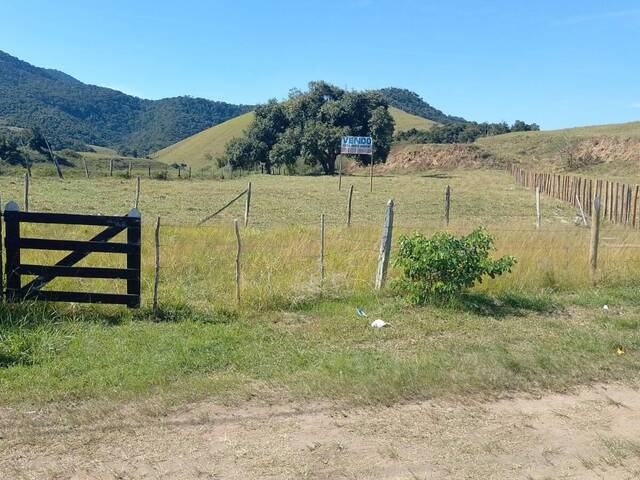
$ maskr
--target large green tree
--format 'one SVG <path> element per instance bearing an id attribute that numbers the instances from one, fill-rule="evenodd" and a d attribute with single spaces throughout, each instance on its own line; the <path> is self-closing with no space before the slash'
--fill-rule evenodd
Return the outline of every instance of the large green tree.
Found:
<path id="1" fill-rule="evenodd" d="M 311 166 L 318 166 L 327 174 L 335 173 L 336 159 L 340 152 L 341 137 L 345 135 L 372 136 L 374 144 L 373 162 L 385 162 L 392 142 L 394 125 L 386 100 L 377 92 L 348 92 L 325 82 L 310 82 L 307 93 L 293 89 L 285 102 L 270 101 L 256 110 L 256 117 L 245 133 L 244 139 L 231 141 L 226 148 L 225 158 L 228 163 L 250 167 L 259 163 L 264 165 L 266 171 L 270 172 L 272 165 L 284 165 L 291 171 L 299 158 Z M 357 161 L 368 163 L 370 157 L 360 156 Z"/>

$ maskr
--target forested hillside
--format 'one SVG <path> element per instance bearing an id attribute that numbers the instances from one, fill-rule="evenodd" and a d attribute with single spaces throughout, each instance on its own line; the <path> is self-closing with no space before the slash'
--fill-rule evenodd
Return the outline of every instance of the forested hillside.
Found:
<path id="1" fill-rule="evenodd" d="M 184 96 L 153 101 L 139 98 L 111 89 L 85 84 L 63 72 L 36 67 L 0 51 L 0 125 L 23 127 L 39 127 L 56 149 L 81 143 L 113 147 L 124 153 L 144 154 L 164 147 L 205 129 L 248 111 L 253 107 Z"/>
<path id="2" fill-rule="evenodd" d="M 463 123 L 467 122 L 464 118 L 448 115 L 432 106 L 426 102 L 416 93 L 406 89 L 391 87 L 378 90 L 383 96 L 390 106 L 397 108 L 406 112 L 435 122 L 444 124 L 455 123 Z"/>

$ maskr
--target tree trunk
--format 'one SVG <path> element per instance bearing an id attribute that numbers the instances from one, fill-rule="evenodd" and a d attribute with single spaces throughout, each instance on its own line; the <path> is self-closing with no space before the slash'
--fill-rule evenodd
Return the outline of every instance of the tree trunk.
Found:
<path id="1" fill-rule="evenodd" d="M 335 167 L 337 155 L 336 156 L 325 158 L 320 158 L 320 163 L 325 174 L 328 175 L 334 175 L 335 173 Z"/>

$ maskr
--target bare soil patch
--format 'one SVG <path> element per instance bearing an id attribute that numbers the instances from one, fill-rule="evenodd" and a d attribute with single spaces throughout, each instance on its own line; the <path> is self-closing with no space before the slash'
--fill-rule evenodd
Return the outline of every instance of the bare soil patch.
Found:
<path id="1" fill-rule="evenodd" d="M 632 479 L 640 477 L 640 390 L 624 385 L 602 385 L 582 388 L 571 394 L 547 394 L 540 397 L 522 396 L 490 402 L 468 399 L 463 402 L 438 400 L 383 407 L 343 408 L 330 404 L 228 407 L 205 402 L 169 410 L 150 404 L 106 408 L 88 404 L 53 406 L 36 411 L 7 408 L 0 410 L 0 479 L 253 479 L 437 479 L 501 478 Z"/>
<path id="2" fill-rule="evenodd" d="M 477 146 L 470 144 L 446 144 L 441 145 L 429 144 L 410 144 L 394 146 L 386 163 L 379 165 L 375 168 L 378 174 L 391 172 L 404 173 L 419 172 L 434 169 L 474 168 L 500 166 L 494 157 Z"/>

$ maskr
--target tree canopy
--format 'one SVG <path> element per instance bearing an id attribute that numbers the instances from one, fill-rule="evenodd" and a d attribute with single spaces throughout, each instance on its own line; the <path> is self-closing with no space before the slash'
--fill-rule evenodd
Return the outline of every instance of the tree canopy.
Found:
<path id="1" fill-rule="evenodd" d="M 347 91 L 321 81 L 309 83 L 308 91 L 291 90 L 288 100 L 281 102 L 273 100 L 256 108 L 254 119 L 243 137 L 232 140 L 227 145 L 223 161 L 235 168 L 250 168 L 262 164 L 269 173 L 274 166 L 283 166 L 292 169 L 299 158 L 309 165 L 319 165 L 326 174 L 335 174 L 336 159 L 340 152 L 341 138 L 346 135 L 371 136 L 374 144 L 373 161 L 377 163 L 386 161 L 393 137 L 394 123 L 388 108 L 388 103 L 380 93 Z M 369 163 L 371 157 L 363 155 L 356 159 L 363 164 Z"/>
<path id="2" fill-rule="evenodd" d="M 531 125 L 517 119 L 510 127 L 506 122 L 498 123 L 480 123 L 472 122 L 448 124 L 435 127 L 427 131 L 412 129 L 398 133 L 394 140 L 398 142 L 421 143 L 470 143 L 480 137 L 523 131 L 539 131 L 539 126 L 533 122 Z"/>

